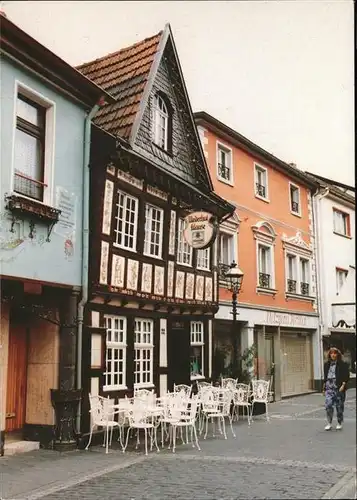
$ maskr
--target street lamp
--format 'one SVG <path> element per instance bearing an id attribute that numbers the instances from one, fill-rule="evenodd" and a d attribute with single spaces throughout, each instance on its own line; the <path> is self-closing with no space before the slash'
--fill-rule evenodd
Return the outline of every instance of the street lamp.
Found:
<path id="1" fill-rule="evenodd" d="M 233 369 L 234 373 L 233 377 L 236 377 L 237 365 L 237 338 L 236 329 L 237 315 L 239 314 L 237 310 L 237 297 L 242 285 L 244 274 L 237 266 L 237 264 L 233 261 L 225 275 L 225 278 L 229 284 L 229 289 L 232 293 L 232 313 L 233 317 L 232 328 L 233 359 Z"/>

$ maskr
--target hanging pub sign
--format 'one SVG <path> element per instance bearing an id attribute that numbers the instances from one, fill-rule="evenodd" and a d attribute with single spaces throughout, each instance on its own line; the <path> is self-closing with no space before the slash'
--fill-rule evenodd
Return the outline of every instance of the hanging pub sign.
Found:
<path id="1" fill-rule="evenodd" d="M 190 246 L 196 249 L 204 249 L 212 245 L 216 237 L 217 231 L 217 222 L 215 217 L 210 213 L 202 211 L 189 213 L 184 219 L 185 225 L 183 233 L 186 241 Z"/>

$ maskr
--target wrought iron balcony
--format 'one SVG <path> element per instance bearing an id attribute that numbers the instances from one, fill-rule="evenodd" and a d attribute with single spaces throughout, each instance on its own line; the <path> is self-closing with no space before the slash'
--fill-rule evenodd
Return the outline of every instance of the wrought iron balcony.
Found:
<path id="1" fill-rule="evenodd" d="M 302 295 L 308 296 L 309 294 L 309 283 L 303 282 L 301 282 L 300 285 L 300 291 Z"/>
<path id="2" fill-rule="evenodd" d="M 256 194 L 260 196 L 261 197 L 266 198 L 266 187 L 264 185 L 257 183 L 256 184 Z"/>
<path id="3" fill-rule="evenodd" d="M 229 181 L 231 180 L 230 169 L 230 168 L 223 164 L 219 163 L 218 164 L 218 171 L 219 177 L 225 180 Z"/>
<path id="4" fill-rule="evenodd" d="M 299 203 L 294 201 L 292 201 L 291 204 L 291 208 L 292 212 L 297 213 L 299 213 Z"/>
<path id="5" fill-rule="evenodd" d="M 43 193 L 44 189 L 47 185 L 39 180 L 32 178 L 20 172 L 15 171 L 14 178 L 14 190 L 18 193 L 29 197 L 30 198 L 41 201 L 43 200 Z"/>
<path id="6" fill-rule="evenodd" d="M 259 273 L 259 286 L 263 288 L 270 288 L 270 274 L 263 273 Z"/>
<path id="7" fill-rule="evenodd" d="M 297 293 L 297 284 L 296 280 L 288 279 L 287 282 L 287 292 L 290 293 Z"/>

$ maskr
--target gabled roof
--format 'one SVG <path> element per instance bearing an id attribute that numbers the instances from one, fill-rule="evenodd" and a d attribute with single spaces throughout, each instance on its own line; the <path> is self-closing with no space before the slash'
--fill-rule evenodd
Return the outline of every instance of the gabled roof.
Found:
<path id="1" fill-rule="evenodd" d="M 30 70 L 34 72 L 40 77 L 45 78 L 64 92 L 82 103 L 87 107 L 93 107 L 102 97 L 108 102 L 114 102 L 113 97 L 102 88 L 71 66 L 29 35 L 8 19 L 5 13 L 1 11 L 0 16 L 1 27 L 0 34 L 0 47 L 1 53 L 13 60 L 23 64 Z"/>
<path id="2" fill-rule="evenodd" d="M 318 183 L 313 179 L 306 176 L 304 172 L 299 169 L 292 163 L 287 163 L 281 160 L 272 154 L 268 152 L 244 136 L 220 121 L 205 111 L 194 112 L 194 117 L 197 125 L 206 126 L 215 133 L 237 147 L 253 155 L 257 158 L 303 184 L 311 189 L 315 189 L 318 187 Z"/>
<path id="3" fill-rule="evenodd" d="M 142 152 L 140 146 L 135 146 L 135 139 L 139 129 L 158 70 L 166 48 L 171 42 L 178 79 L 182 85 L 182 94 L 188 108 L 180 111 L 183 113 L 187 111 L 188 120 L 185 125 L 193 128 L 187 131 L 195 145 L 192 163 L 196 164 L 199 174 L 201 188 L 213 192 L 213 186 L 194 119 L 192 110 L 175 45 L 170 25 L 166 24 L 164 29 L 157 34 L 135 44 L 90 62 L 77 66 L 78 70 L 111 93 L 116 99 L 116 103 L 102 107 L 94 119 L 95 124 L 116 137 L 127 140 L 132 148 Z"/>
<path id="4" fill-rule="evenodd" d="M 95 122 L 99 127 L 103 127 L 106 131 L 114 135 L 129 140 L 134 122 L 140 107 L 144 92 L 154 60 L 158 50 L 163 31 L 135 44 L 90 62 L 85 63 L 77 67 L 80 72 L 112 94 L 116 99 L 116 103 L 102 108 L 96 115 Z"/>

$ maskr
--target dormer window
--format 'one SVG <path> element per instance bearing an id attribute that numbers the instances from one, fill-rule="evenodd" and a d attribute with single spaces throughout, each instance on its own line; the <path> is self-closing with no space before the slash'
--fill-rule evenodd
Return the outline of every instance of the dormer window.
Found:
<path id="1" fill-rule="evenodd" d="M 167 151 L 168 150 L 169 122 L 169 115 L 168 108 L 162 96 L 157 94 L 154 99 L 153 114 L 153 140 L 156 145 L 163 149 Z"/>

